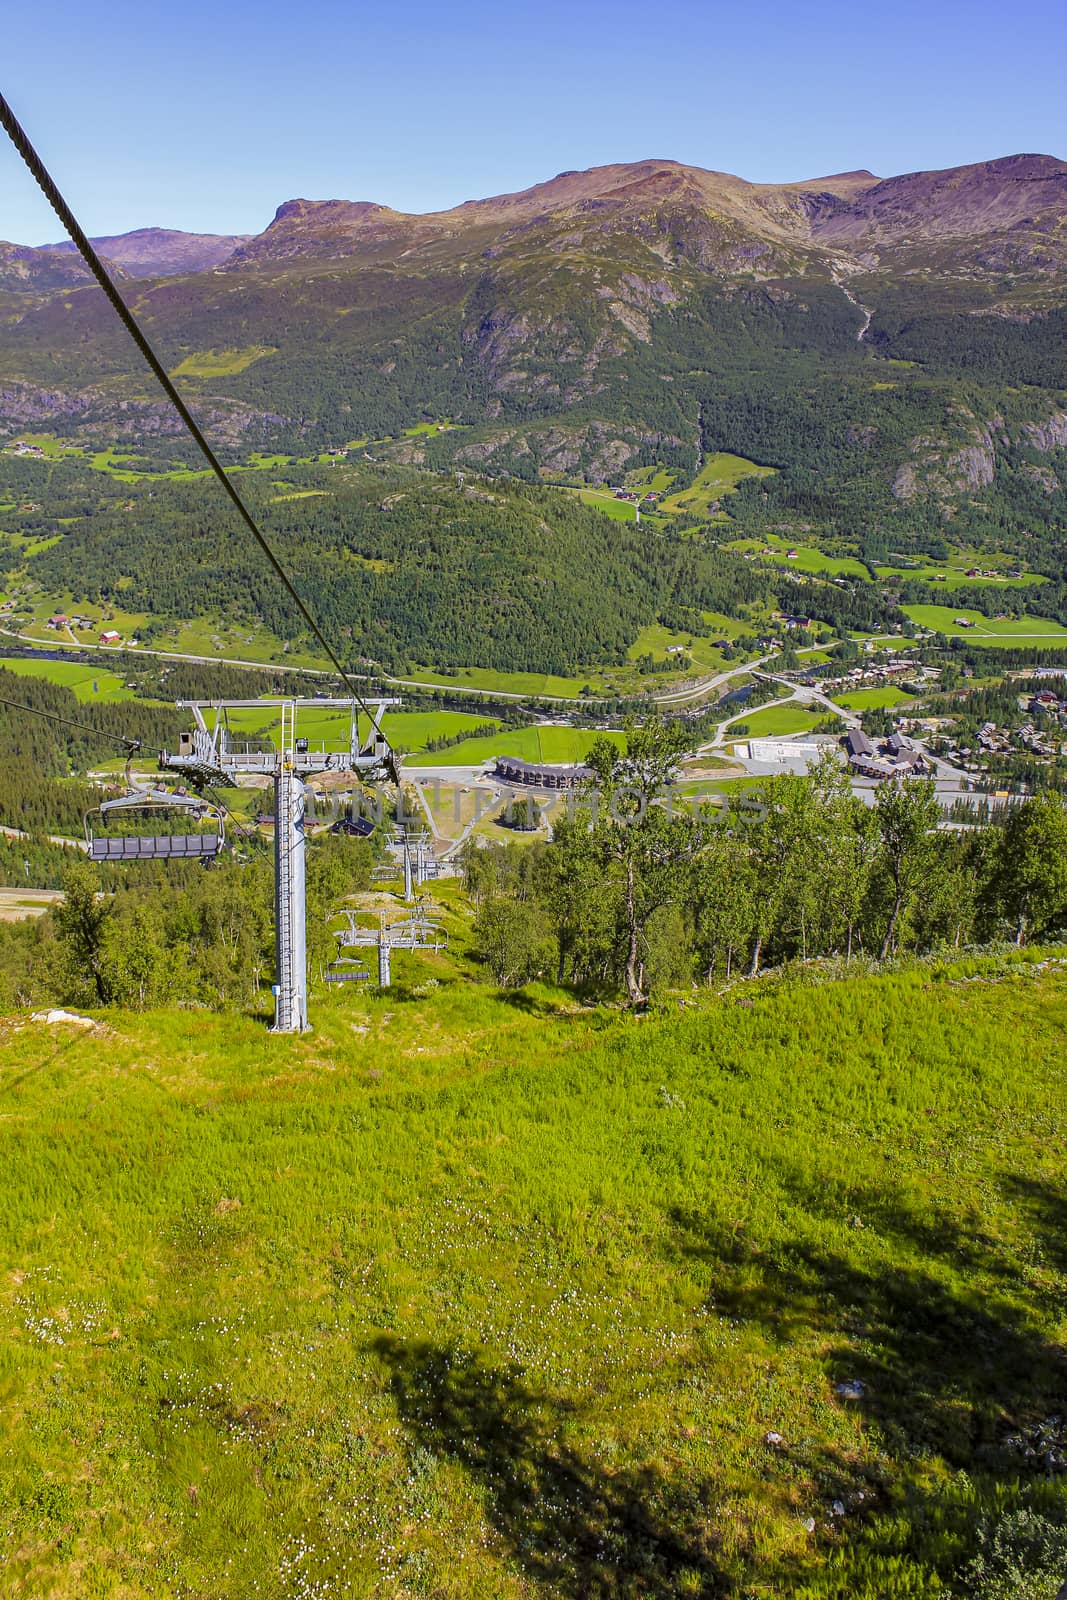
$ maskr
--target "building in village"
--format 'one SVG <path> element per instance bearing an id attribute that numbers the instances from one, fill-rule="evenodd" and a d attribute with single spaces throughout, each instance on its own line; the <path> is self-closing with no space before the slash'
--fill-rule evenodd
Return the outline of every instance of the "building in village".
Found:
<path id="1" fill-rule="evenodd" d="M 526 762 L 515 757 L 504 756 L 496 758 L 493 775 L 503 783 L 544 790 L 571 790 L 580 786 L 590 775 L 590 769 L 582 765 L 550 765 Z"/>
<path id="2" fill-rule="evenodd" d="M 854 775 L 866 776 L 882 782 L 899 777 L 918 776 L 927 772 L 929 765 L 927 757 L 902 733 L 894 732 L 876 748 L 869 737 L 860 729 L 853 729 L 845 736 L 844 745 L 850 769 Z"/>

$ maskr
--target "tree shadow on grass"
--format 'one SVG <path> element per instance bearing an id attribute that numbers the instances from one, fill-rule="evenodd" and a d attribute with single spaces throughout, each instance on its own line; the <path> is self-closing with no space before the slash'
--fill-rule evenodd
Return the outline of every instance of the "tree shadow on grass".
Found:
<path id="1" fill-rule="evenodd" d="M 494 997 L 497 1002 L 506 1005 L 515 1010 L 531 1015 L 543 1016 L 555 1014 L 556 1007 L 536 996 L 529 994 L 524 988 L 500 988 Z"/>
<path id="2" fill-rule="evenodd" d="M 517 1368 L 492 1366 L 477 1354 L 424 1341 L 404 1341 L 385 1335 L 374 1346 L 391 1373 L 391 1385 L 404 1426 L 423 1448 L 459 1461 L 484 1492 L 489 1517 L 528 1575 L 551 1587 L 552 1594 L 577 1600 L 672 1600 L 683 1595 L 713 1597 L 731 1592 L 700 1532 L 706 1513 L 699 1486 L 683 1491 L 647 1467 L 611 1472 L 565 1442 L 566 1424 L 574 1408 L 530 1386 Z"/>
<path id="3" fill-rule="evenodd" d="M 1031 1227 L 1039 1242 L 1042 1255 L 1052 1269 L 1061 1275 L 1067 1275 L 1067 1191 L 1042 1179 L 1011 1174 L 1001 1181 L 1001 1191 L 1016 1207 Z"/>
<path id="4" fill-rule="evenodd" d="M 794 1205 L 807 1211 L 802 1234 L 777 1240 L 764 1249 L 742 1237 L 724 1233 L 693 1213 L 674 1213 L 683 1253 L 715 1264 L 717 1277 L 709 1299 L 722 1314 L 760 1325 L 769 1336 L 784 1343 L 812 1335 L 821 1344 L 828 1379 L 836 1385 L 853 1385 L 840 1396 L 878 1426 L 890 1450 L 904 1458 L 932 1450 L 960 1469 L 1018 1473 L 1023 1466 L 1009 1441 L 1018 1429 L 1062 1409 L 1067 1388 L 1067 1352 L 1046 1332 L 1041 1314 L 1048 1300 L 998 1242 L 943 1215 L 932 1221 L 882 1193 L 849 1191 L 849 1203 L 865 1221 L 855 1252 L 825 1248 L 825 1222 L 834 1212 L 832 1199 L 789 1178 L 784 1184 Z"/>

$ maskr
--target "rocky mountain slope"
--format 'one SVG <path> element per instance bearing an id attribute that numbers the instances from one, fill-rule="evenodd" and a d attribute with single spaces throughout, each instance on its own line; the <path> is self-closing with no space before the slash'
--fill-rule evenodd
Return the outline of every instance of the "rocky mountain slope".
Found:
<path id="1" fill-rule="evenodd" d="M 38 295 L 74 287 L 83 287 L 93 284 L 92 274 L 79 257 L 62 252 L 57 247 L 35 248 L 0 241 L 0 292 L 15 294 L 28 293 Z M 115 277 L 122 278 L 129 274 L 110 259 L 109 264 Z"/>

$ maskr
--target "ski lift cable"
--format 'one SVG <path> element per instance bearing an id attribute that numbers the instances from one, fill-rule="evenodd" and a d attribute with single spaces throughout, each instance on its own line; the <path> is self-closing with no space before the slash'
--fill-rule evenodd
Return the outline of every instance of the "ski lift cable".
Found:
<path id="1" fill-rule="evenodd" d="M 109 275 L 102 262 L 15 115 L 7 99 L 0 92 L 0 123 L 147 363 L 281 583 L 359 707 L 374 721 L 372 713 L 253 517 Z"/>
<path id="2" fill-rule="evenodd" d="M 207 785 L 205 792 L 230 821 L 248 845 L 258 847 L 263 843 L 262 839 L 235 814 L 222 798 L 215 786 Z"/>
<path id="3" fill-rule="evenodd" d="M 0 706 L 24 712 L 91 735 L 106 742 L 123 746 L 130 756 L 142 751 L 157 755 L 161 753 L 158 747 L 146 745 L 143 741 L 122 735 L 113 735 L 42 709 L 0 697 Z M 247 841 L 258 843 L 258 836 L 241 821 L 219 794 L 216 787 L 210 785 L 205 788 L 213 804 L 228 817 L 236 829 Z"/>
<path id="4" fill-rule="evenodd" d="M 99 729 L 72 720 L 38 707 L 29 706 L 0 696 L 0 705 L 34 715 L 91 735 L 105 742 L 122 746 L 131 754 L 141 751 L 158 755 L 162 752 L 157 747 L 146 745 L 142 740 L 128 737 L 120 734 L 111 734 Z"/>

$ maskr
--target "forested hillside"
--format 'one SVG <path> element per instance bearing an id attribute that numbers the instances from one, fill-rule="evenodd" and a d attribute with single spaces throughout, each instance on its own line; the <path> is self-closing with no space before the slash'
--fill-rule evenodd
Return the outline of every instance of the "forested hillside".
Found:
<path id="1" fill-rule="evenodd" d="M 368 657 L 393 670 L 411 661 L 447 666 L 472 662 L 503 670 L 565 671 L 581 663 L 621 662 L 641 626 L 671 613 L 704 633 L 703 611 L 739 613 L 771 596 L 775 581 L 734 554 L 645 525 L 612 523 L 574 498 L 549 489 L 440 478 L 403 469 L 344 469 L 297 475 L 281 490 L 260 474 L 246 474 L 241 484 L 319 621 L 353 659 Z M 214 484 L 201 478 L 115 487 L 83 466 L 60 462 L 39 489 L 38 509 L 11 517 L 21 536 L 0 544 L 10 582 L 22 571 L 48 592 L 70 595 L 70 604 L 108 601 L 161 620 L 224 611 L 263 622 L 278 636 L 289 639 L 294 627 L 293 608 L 253 544 L 238 531 Z M 27 556 L 27 540 L 44 546 Z M 18 462 L 25 477 L 35 470 Z"/>

